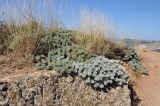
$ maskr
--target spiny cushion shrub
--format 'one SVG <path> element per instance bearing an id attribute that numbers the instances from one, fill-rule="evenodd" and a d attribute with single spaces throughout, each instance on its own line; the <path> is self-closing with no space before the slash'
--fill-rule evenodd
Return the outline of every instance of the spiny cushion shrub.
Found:
<path id="1" fill-rule="evenodd" d="M 39 54 L 37 55 L 42 54 L 47 55 L 49 51 L 54 49 L 61 48 L 67 46 L 71 46 L 73 43 L 73 38 L 71 32 L 72 31 L 64 30 L 57 30 L 59 31 L 55 31 L 51 34 L 49 34 L 42 38 L 39 43 L 37 50 L 36 55 Z"/>
<path id="2" fill-rule="evenodd" d="M 37 64 L 36 65 L 37 69 L 54 69 L 59 72 L 62 73 L 70 73 L 71 71 L 72 63 L 75 62 L 87 62 L 91 60 L 96 56 L 93 54 L 91 54 L 86 51 L 81 47 L 77 45 L 72 45 L 74 46 L 65 46 L 61 48 L 57 48 L 56 50 L 52 50 L 48 52 L 48 56 L 42 55 L 37 55 L 35 58 Z"/>
<path id="3" fill-rule="evenodd" d="M 86 83 L 90 84 L 91 85 L 95 88 L 99 88 L 102 89 L 112 85 L 116 85 L 121 86 L 128 83 L 128 76 L 125 69 L 120 65 L 117 63 L 102 56 L 99 56 L 95 58 L 89 63 L 88 64 L 84 63 L 75 62 L 73 65 L 73 71 L 78 74 L 81 78 L 85 79 Z"/>
<path id="4" fill-rule="evenodd" d="M 139 57 L 133 48 L 129 47 L 127 47 L 126 50 L 126 54 L 123 59 L 125 61 L 129 63 L 129 67 L 130 65 L 136 72 L 144 74 L 148 74 L 148 72 L 143 66 L 140 61 L 140 58 Z"/>

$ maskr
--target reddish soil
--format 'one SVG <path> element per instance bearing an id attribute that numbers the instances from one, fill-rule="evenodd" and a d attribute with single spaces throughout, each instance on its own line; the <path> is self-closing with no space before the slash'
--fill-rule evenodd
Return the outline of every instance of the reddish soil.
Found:
<path id="1" fill-rule="evenodd" d="M 5 65 L 0 65 L 0 79 L 5 78 L 9 76 L 19 75 L 22 74 L 20 75 L 25 75 L 29 73 L 32 73 L 36 71 L 34 68 L 30 67 L 17 67 Z"/>
<path id="2" fill-rule="evenodd" d="M 136 81 L 136 86 L 138 95 L 142 101 L 142 106 L 160 106 L 160 53 L 151 51 L 146 51 L 145 49 L 145 51 L 141 49 L 140 50 L 139 48 L 138 53 L 142 58 L 142 62 L 145 67 L 149 70 L 149 75 L 147 76 L 148 75 L 143 75 L 136 80 L 135 83 Z"/>
<path id="3" fill-rule="evenodd" d="M 28 62 L 28 61 L 24 59 L 14 59 L 14 60 L 10 58 L 7 56 L 0 56 L 0 79 L 7 78 L 5 77 L 11 76 L 18 75 L 22 74 L 20 75 L 25 75 L 29 73 L 32 73 L 36 71 L 33 67 L 32 64 L 26 62 Z"/>

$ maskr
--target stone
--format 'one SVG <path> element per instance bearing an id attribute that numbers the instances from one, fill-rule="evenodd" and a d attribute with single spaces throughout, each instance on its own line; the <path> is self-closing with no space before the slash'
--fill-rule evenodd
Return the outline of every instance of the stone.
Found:
<path id="1" fill-rule="evenodd" d="M 5 106 L 5 105 L 14 106 L 58 106 L 83 105 L 87 105 L 108 106 L 130 106 L 131 102 L 130 97 L 130 91 L 127 86 L 127 85 L 123 87 L 118 87 L 117 89 L 113 88 L 112 87 L 110 91 L 106 92 L 101 91 L 97 91 L 93 89 L 84 82 L 81 78 L 77 77 L 70 77 L 72 76 L 65 77 L 58 75 L 47 75 L 43 74 L 43 75 L 30 76 L 26 75 L 25 77 L 20 78 L 16 78 L 16 81 L 11 80 L 10 82 L 9 80 L 6 82 L 0 81 L 0 105 Z"/>

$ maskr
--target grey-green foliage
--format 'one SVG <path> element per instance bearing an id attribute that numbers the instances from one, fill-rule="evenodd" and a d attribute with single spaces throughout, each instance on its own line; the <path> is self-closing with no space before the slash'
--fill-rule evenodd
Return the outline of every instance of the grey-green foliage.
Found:
<path id="1" fill-rule="evenodd" d="M 147 74 L 148 76 L 148 70 L 147 72 L 146 68 L 144 68 L 142 64 L 141 65 L 140 61 L 134 60 L 130 61 L 129 62 L 129 66 L 131 66 L 135 71 L 143 74 Z"/>
<path id="2" fill-rule="evenodd" d="M 57 48 L 56 50 L 52 50 L 48 52 L 48 56 L 46 57 L 43 55 L 37 55 L 35 58 L 37 64 L 36 65 L 37 69 L 46 69 L 51 70 L 49 69 L 54 69 L 59 72 L 62 73 L 71 73 L 72 69 L 72 63 L 75 62 L 87 62 L 93 60 L 91 59 L 95 57 L 95 55 L 93 55 L 84 50 L 83 48 L 77 45 L 72 45 L 74 46 L 65 46 L 61 48 Z"/>
<path id="3" fill-rule="evenodd" d="M 48 53 L 48 58 L 53 61 L 56 60 L 61 60 L 61 58 L 64 59 L 62 58 L 67 59 L 67 57 L 69 61 L 82 62 L 89 60 L 93 57 L 96 55 L 94 55 L 89 53 L 84 49 L 80 46 L 76 45 L 72 45 L 74 46 L 67 46 L 60 48 L 56 49 L 58 50 L 53 50 Z"/>
<path id="4" fill-rule="evenodd" d="M 57 31 L 56 31 L 51 34 L 46 35 L 45 37 L 40 40 L 40 43 L 37 49 L 37 53 L 35 54 L 43 54 L 47 55 L 49 51 L 54 49 L 61 48 L 65 46 L 70 46 L 74 43 L 73 42 L 72 32 L 67 30 L 59 30 Z"/>
<path id="5" fill-rule="evenodd" d="M 45 69 L 48 64 L 48 60 L 46 56 L 44 55 L 38 55 L 34 57 L 36 58 L 35 59 L 36 65 L 35 66 L 38 70 L 42 70 Z"/>
<path id="6" fill-rule="evenodd" d="M 140 58 L 139 57 L 133 48 L 129 47 L 128 48 L 127 46 L 126 51 L 127 52 L 123 59 L 125 61 L 129 61 L 134 59 L 140 61 Z"/>
<path id="7" fill-rule="evenodd" d="M 79 76 L 87 81 L 85 82 L 91 85 L 95 88 L 99 88 L 102 89 L 111 85 L 115 85 L 114 84 L 122 86 L 123 84 L 127 84 L 128 82 L 128 74 L 127 74 L 125 69 L 120 65 L 111 60 L 108 59 L 102 56 L 97 56 L 99 57 L 94 58 L 91 62 L 87 64 L 85 63 L 81 63 L 77 62 L 73 63 L 73 71 L 79 75 Z"/>
<path id="8" fill-rule="evenodd" d="M 140 58 L 139 57 L 133 48 L 129 47 L 127 47 L 126 50 L 127 52 L 124 58 L 123 59 L 123 60 L 128 62 L 129 63 L 129 67 L 130 65 L 136 72 L 144 74 L 148 74 L 148 72 L 143 66 L 140 61 Z"/>

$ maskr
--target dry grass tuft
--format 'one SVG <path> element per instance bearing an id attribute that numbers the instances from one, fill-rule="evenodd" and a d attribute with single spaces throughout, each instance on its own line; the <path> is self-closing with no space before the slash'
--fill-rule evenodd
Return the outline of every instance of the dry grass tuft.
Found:
<path id="1" fill-rule="evenodd" d="M 36 52 L 36 49 L 38 45 L 38 43 L 40 39 L 44 34 L 45 33 L 44 29 L 42 25 L 34 21 L 31 21 L 31 23 L 25 24 L 21 26 L 18 26 L 14 32 L 13 35 L 13 39 L 10 45 L 10 49 L 14 50 L 13 51 L 13 55 L 14 54 L 19 57 L 26 57 L 30 56 Z"/>
<path id="2" fill-rule="evenodd" d="M 10 42 L 10 38 L 8 29 L 5 23 L 0 21 L 0 55 L 3 54 L 5 54 L 7 52 L 7 48 Z"/>
<path id="3" fill-rule="evenodd" d="M 62 23 L 59 22 L 61 22 L 60 19 L 57 18 L 55 19 L 56 16 L 53 15 L 54 13 L 49 16 L 49 11 L 51 10 L 46 10 L 51 8 L 46 6 L 51 6 L 48 4 L 54 4 L 50 1 L 44 1 L 44 4 L 33 4 L 37 2 L 29 2 L 26 0 L 23 1 L 18 1 L 12 4 L 13 0 L 11 3 L 7 1 L 4 2 L 4 3 L 6 7 L 0 7 L 1 11 L 5 12 L 4 13 L 4 21 L 7 26 L 9 33 L 10 31 L 11 41 L 9 41 L 9 45 L 8 47 L 12 52 L 11 57 L 22 58 L 32 58 L 32 56 L 31 55 L 35 53 L 39 44 L 39 40 L 48 32 L 50 31 L 51 32 L 62 27 Z M 21 5 L 16 5 L 16 3 L 23 4 Z M 35 12 L 36 9 L 38 9 L 40 10 Z M 43 12 L 44 10 L 46 13 L 45 15 Z M 36 8 L 37 5 L 40 7 L 38 8 Z M 11 9 L 12 11 L 12 12 L 10 11 Z M 47 19 L 45 18 L 48 17 Z"/>
<path id="4" fill-rule="evenodd" d="M 90 52 L 100 55 L 105 55 L 109 50 L 109 49 L 113 47 L 114 45 L 113 41 L 116 33 L 115 29 L 109 25 L 108 21 L 106 16 L 98 11 L 90 11 L 86 9 L 82 9 L 81 14 L 80 21 L 80 25 L 77 30 L 78 33 L 76 33 L 76 42 L 84 47 Z"/>
<path id="5" fill-rule="evenodd" d="M 82 33 L 77 33 L 76 36 L 76 41 L 79 45 L 83 46 L 86 50 L 92 53 L 94 53 L 100 55 L 105 55 L 108 50 L 109 50 L 111 46 L 109 40 L 108 42 L 106 41 L 104 36 L 98 35 L 89 35 Z"/>

